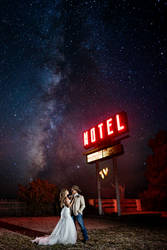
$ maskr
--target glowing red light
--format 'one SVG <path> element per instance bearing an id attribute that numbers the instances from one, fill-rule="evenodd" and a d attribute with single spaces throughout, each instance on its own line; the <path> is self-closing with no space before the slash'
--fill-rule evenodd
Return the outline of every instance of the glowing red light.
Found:
<path id="1" fill-rule="evenodd" d="M 105 124 L 101 123 L 99 124 L 98 125 L 99 131 L 100 139 L 103 139 L 104 135 L 103 129 L 103 125 Z"/>
<path id="2" fill-rule="evenodd" d="M 113 128 L 112 130 L 113 123 L 112 122 L 112 118 L 111 118 L 106 121 L 107 125 L 107 134 L 110 135 L 114 133 Z"/>
<path id="3" fill-rule="evenodd" d="M 125 126 L 122 124 L 121 126 L 121 122 L 120 115 L 118 114 L 116 115 L 116 119 L 117 127 L 118 131 L 121 131 L 125 129 Z"/>
<path id="4" fill-rule="evenodd" d="M 88 146 L 89 143 L 88 138 L 88 131 L 87 131 L 85 132 L 84 133 L 84 146 Z"/>
<path id="5" fill-rule="evenodd" d="M 93 143 L 96 142 L 96 138 L 95 127 L 93 127 L 90 131 L 91 139 L 92 144 Z"/>
<path id="6" fill-rule="evenodd" d="M 128 123 L 127 116 L 125 112 L 120 112 L 113 116 L 111 116 L 107 119 L 84 132 L 83 135 L 84 147 L 88 149 L 88 148 L 98 146 L 98 147 L 101 146 L 111 144 L 116 141 L 116 137 L 120 136 L 124 133 L 128 132 Z"/>

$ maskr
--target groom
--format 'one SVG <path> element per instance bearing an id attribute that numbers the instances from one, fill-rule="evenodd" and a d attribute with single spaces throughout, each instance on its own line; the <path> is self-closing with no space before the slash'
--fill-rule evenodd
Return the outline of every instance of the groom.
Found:
<path id="1" fill-rule="evenodd" d="M 82 215 L 83 211 L 85 207 L 85 201 L 83 196 L 79 194 L 81 191 L 79 187 L 75 185 L 73 186 L 72 186 L 71 190 L 73 198 L 74 199 L 72 207 L 71 206 L 72 217 L 74 221 L 75 224 L 77 220 L 83 234 L 84 239 L 83 243 L 84 242 L 85 244 L 88 239 L 88 236 L 87 231 L 85 227 Z"/>

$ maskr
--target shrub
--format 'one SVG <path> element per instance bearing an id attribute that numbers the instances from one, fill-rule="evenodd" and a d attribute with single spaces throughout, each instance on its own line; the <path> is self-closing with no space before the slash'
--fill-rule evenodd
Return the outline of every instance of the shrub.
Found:
<path id="1" fill-rule="evenodd" d="M 142 200 L 143 206 L 146 210 L 167 210 L 167 131 L 160 131 L 160 132 L 156 134 L 155 138 L 154 138 L 149 141 L 149 146 L 150 146 L 152 150 L 152 154 L 147 157 L 147 161 L 146 170 L 145 174 L 148 182 L 148 188 L 140 196 Z"/>
<path id="2" fill-rule="evenodd" d="M 21 201 L 25 201 L 27 205 L 27 215 L 34 216 L 52 215 L 60 213 L 59 212 L 59 202 L 58 193 L 59 193 L 58 189 L 55 184 L 48 183 L 48 181 L 46 180 L 37 179 L 27 184 L 29 185 L 22 186 L 24 185 L 19 185 L 18 194 L 19 198 Z"/>

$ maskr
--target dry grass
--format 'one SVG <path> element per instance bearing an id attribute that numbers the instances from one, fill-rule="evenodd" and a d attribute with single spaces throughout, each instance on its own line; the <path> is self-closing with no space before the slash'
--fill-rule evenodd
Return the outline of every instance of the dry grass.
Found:
<path id="1" fill-rule="evenodd" d="M 167 249 L 167 227 L 163 225 L 159 224 L 155 226 L 150 224 L 144 225 L 141 223 L 130 223 L 127 221 L 123 221 L 113 220 L 107 229 L 100 229 L 88 230 L 90 241 L 85 245 L 81 242 L 82 236 L 79 232 L 79 238 L 76 245 L 72 246 L 71 245 L 65 246 L 61 245 L 47 246 L 37 246 L 32 244 L 29 237 L 10 232 L 5 232 L 0 235 L 0 250 L 12 250 L 16 249 L 19 250 L 44 249 L 48 250 L 61 249 L 95 249 L 102 250 L 113 249 L 126 250 L 134 249 L 132 250 L 139 249 L 153 249 L 158 250 Z"/>

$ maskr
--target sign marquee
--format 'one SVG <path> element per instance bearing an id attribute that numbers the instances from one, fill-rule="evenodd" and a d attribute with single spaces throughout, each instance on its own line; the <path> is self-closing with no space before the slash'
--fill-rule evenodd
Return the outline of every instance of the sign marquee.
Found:
<path id="1" fill-rule="evenodd" d="M 99 160 L 103 160 L 105 157 L 105 159 L 111 156 L 118 155 L 119 155 L 123 153 L 123 146 L 122 144 L 118 144 L 113 146 L 112 146 L 102 149 L 98 151 L 93 152 L 86 155 L 86 162 L 88 163 L 92 163 Z"/>
<path id="2" fill-rule="evenodd" d="M 110 117 L 102 122 L 101 122 L 93 127 L 83 132 L 83 138 L 84 148 L 88 149 L 89 148 L 103 145 L 104 144 L 109 141 L 110 142 L 114 140 L 114 138 L 119 136 L 123 134 L 124 133 L 128 132 L 128 125 L 127 116 L 125 112 L 121 112 L 116 114 L 115 115 Z"/>

